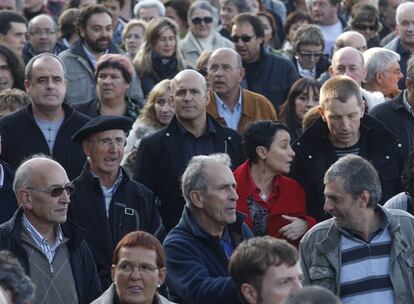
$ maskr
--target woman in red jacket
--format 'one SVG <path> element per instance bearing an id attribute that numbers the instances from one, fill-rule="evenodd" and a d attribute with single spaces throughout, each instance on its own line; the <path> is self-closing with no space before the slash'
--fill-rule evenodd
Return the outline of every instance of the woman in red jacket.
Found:
<path id="1" fill-rule="evenodd" d="M 283 175 L 288 173 L 295 154 L 290 145 L 290 137 L 288 128 L 285 124 L 268 120 L 255 122 L 247 128 L 244 134 L 246 151 L 248 160 L 235 170 L 234 175 L 237 182 L 237 192 L 239 197 L 237 203 L 237 210 L 247 215 L 246 222 L 251 228 L 255 235 L 269 235 L 279 238 L 283 238 L 296 245 L 307 230 L 316 223 L 315 219 L 307 215 L 304 190 L 296 181 Z"/>

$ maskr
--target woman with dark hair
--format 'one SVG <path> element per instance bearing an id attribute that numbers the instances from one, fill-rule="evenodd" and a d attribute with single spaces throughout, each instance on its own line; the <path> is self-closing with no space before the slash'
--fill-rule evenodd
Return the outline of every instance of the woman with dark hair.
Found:
<path id="1" fill-rule="evenodd" d="M 283 238 L 296 245 L 305 232 L 316 223 L 315 219 L 307 215 L 304 190 L 296 181 L 283 175 L 289 173 L 295 153 L 291 147 L 289 131 L 286 125 L 278 122 L 267 120 L 253 123 L 244 131 L 245 147 L 248 160 L 234 171 L 234 176 L 237 183 L 237 210 L 247 215 L 246 222 L 251 228 L 255 236 L 270 235 L 279 238 Z"/>
<path id="2" fill-rule="evenodd" d="M 126 116 L 134 119 L 138 116 L 139 108 L 142 101 L 135 100 L 127 97 L 126 93 L 132 80 L 134 73 L 133 66 L 128 57 L 118 54 L 105 54 L 99 58 L 96 67 L 95 76 L 97 97 L 89 102 L 75 105 L 75 108 L 79 111 L 91 117 L 95 117 L 99 115 L 115 115 Z"/>
<path id="3" fill-rule="evenodd" d="M 279 50 L 281 46 L 277 32 L 276 22 L 272 14 L 267 12 L 258 12 L 256 15 L 259 17 L 262 22 L 264 26 L 264 46 L 268 51 L 272 53 L 278 54 L 280 53 L 275 50 Z"/>
<path id="4" fill-rule="evenodd" d="M 179 35 L 180 39 L 184 38 L 188 31 L 187 12 L 189 8 L 191 3 L 189 1 L 185 0 L 167 0 L 164 4 L 166 11 L 166 17 L 168 17 L 172 19 L 177 23 L 179 30 Z"/>
<path id="5" fill-rule="evenodd" d="M 294 11 L 288 15 L 285 23 L 284 28 L 285 39 L 282 45 L 282 50 L 288 54 L 290 59 L 293 57 L 294 53 L 292 41 L 295 34 L 298 29 L 301 25 L 313 23 L 311 18 L 309 14 L 299 11 Z"/>
<path id="6" fill-rule="evenodd" d="M 160 17 L 150 21 L 144 36 L 144 41 L 133 62 L 137 73 L 140 78 L 143 91 L 146 97 L 155 85 L 162 80 L 167 79 L 171 79 L 179 72 L 185 68 L 184 62 L 178 47 L 178 26 L 173 20 L 167 17 Z"/>
<path id="7" fill-rule="evenodd" d="M 398 209 L 406 211 L 413 215 L 414 215 L 414 152 L 411 152 L 407 159 L 407 161 L 401 178 L 402 180 L 402 184 L 404 192 L 402 192 L 389 199 L 384 205 L 385 208 L 394 209 Z"/>
<path id="8" fill-rule="evenodd" d="M 113 282 L 111 286 L 97 299 L 90 304 L 127 304 L 131 303 L 142 304 L 167 304 L 172 303 L 158 293 L 157 290 L 165 281 L 167 271 L 165 267 L 166 257 L 163 249 L 160 243 L 155 237 L 148 233 L 143 231 L 135 231 L 129 233 L 122 238 L 117 245 L 114 251 L 111 273 Z"/>
<path id="9" fill-rule="evenodd" d="M 351 19 L 349 25 L 350 29 L 356 31 L 360 33 L 365 37 L 367 44 L 368 48 L 376 47 L 380 47 L 380 41 L 378 33 L 381 31 L 382 27 L 380 20 L 379 10 L 374 6 L 369 4 L 365 4 L 361 3 L 356 5 L 352 9 Z"/>
<path id="10" fill-rule="evenodd" d="M 290 131 L 292 142 L 296 141 L 302 133 L 302 123 L 304 115 L 313 107 L 319 104 L 319 91 L 321 86 L 320 83 L 315 80 L 308 78 L 299 78 L 292 86 L 288 94 L 286 101 L 281 105 L 280 112 L 280 120 L 286 124 Z"/>
<path id="11" fill-rule="evenodd" d="M 15 88 L 19 89 L 24 90 L 24 69 L 18 58 L 13 51 L 2 45 L 0 45 L 0 93 L 7 89 Z"/>
<path id="12" fill-rule="evenodd" d="M 58 20 L 59 28 L 59 36 L 58 40 L 68 48 L 70 48 L 74 42 L 78 37 L 75 26 L 76 20 L 79 15 L 81 10 L 77 8 L 72 8 L 65 10 L 61 15 Z"/>

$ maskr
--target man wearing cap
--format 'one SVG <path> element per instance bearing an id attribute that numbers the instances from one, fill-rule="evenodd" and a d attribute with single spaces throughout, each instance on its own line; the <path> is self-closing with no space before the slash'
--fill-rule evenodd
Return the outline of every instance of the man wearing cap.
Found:
<path id="1" fill-rule="evenodd" d="M 143 230 L 154 235 L 162 240 L 164 236 L 164 230 L 154 200 L 152 192 L 141 184 L 131 180 L 125 171 L 119 166 L 123 157 L 126 138 L 125 133 L 131 129 L 132 121 L 126 117 L 101 115 L 91 120 L 73 136 L 72 140 L 82 145 L 83 150 L 87 156 L 87 162 L 80 176 L 73 181 L 77 191 L 72 196 L 68 216 L 87 231 L 86 240 L 94 256 L 103 289 L 107 288 L 111 283 L 111 270 L 113 251 L 116 245 L 123 236 L 132 231 Z"/>

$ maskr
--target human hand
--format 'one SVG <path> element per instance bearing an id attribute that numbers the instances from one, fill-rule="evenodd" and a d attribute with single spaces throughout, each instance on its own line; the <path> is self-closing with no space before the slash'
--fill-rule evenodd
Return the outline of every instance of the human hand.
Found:
<path id="1" fill-rule="evenodd" d="M 300 218 L 288 216 L 289 215 L 282 215 L 283 218 L 291 222 L 291 223 L 286 225 L 282 227 L 279 231 L 285 238 L 291 241 L 294 241 L 300 238 L 305 233 L 308 228 L 308 225 L 306 221 Z"/>

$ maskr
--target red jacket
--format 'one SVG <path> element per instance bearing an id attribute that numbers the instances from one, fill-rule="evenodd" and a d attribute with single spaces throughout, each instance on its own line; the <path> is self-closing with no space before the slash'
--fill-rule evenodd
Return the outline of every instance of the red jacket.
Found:
<path id="1" fill-rule="evenodd" d="M 308 229 L 317 223 L 313 217 L 307 215 L 305 200 L 305 193 L 301 185 L 294 180 L 283 175 L 275 177 L 273 184 L 276 192 L 271 194 L 268 199 L 268 202 L 265 202 L 258 197 L 259 191 L 250 174 L 250 161 L 246 161 L 236 169 L 233 173 L 237 183 L 237 195 L 238 193 L 237 208 L 238 211 L 247 215 L 246 222 L 253 229 L 253 225 L 248 206 L 246 201 L 247 197 L 252 196 L 258 204 L 269 209 L 268 228 L 268 234 L 278 238 L 284 238 L 279 232 L 279 229 L 291 222 L 282 217 L 282 215 L 287 215 L 300 218 L 306 220 L 308 224 Z M 301 239 L 290 243 L 297 245 Z"/>

